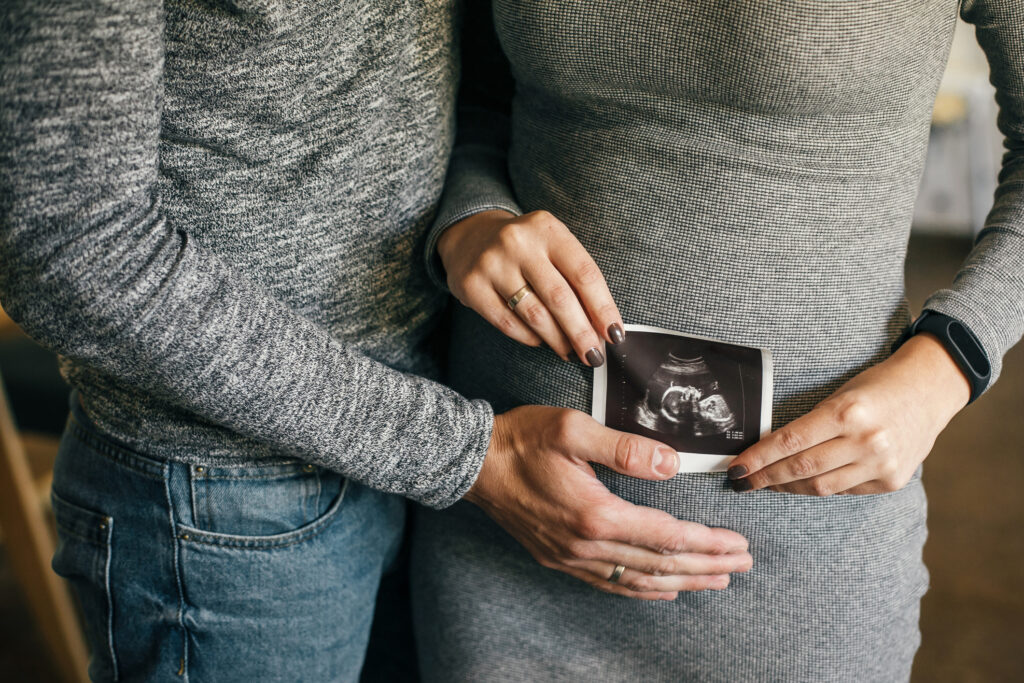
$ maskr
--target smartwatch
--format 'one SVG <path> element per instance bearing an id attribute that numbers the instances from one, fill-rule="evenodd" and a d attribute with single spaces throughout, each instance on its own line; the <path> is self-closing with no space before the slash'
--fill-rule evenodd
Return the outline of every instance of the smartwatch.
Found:
<path id="1" fill-rule="evenodd" d="M 952 317 L 930 310 L 924 310 L 921 314 L 892 345 L 891 351 L 895 352 L 909 338 L 920 332 L 929 332 L 937 337 L 966 376 L 970 384 L 971 392 L 969 403 L 974 401 L 986 388 L 991 378 L 991 366 L 986 353 L 974 333 L 965 325 Z"/>

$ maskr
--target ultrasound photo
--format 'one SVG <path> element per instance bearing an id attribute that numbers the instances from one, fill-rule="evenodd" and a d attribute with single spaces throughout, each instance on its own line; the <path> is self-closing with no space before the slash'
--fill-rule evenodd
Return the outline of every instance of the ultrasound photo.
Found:
<path id="1" fill-rule="evenodd" d="M 681 457 L 681 472 L 725 471 L 730 460 L 770 430 L 773 380 L 771 355 L 767 350 L 743 346 L 647 326 L 626 325 L 626 340 L 619 345 L 607 347 L 607 362 L 595 371 L 592 415 L 599 421 L 612 428 L 657 439 L 676 448 Z"/>

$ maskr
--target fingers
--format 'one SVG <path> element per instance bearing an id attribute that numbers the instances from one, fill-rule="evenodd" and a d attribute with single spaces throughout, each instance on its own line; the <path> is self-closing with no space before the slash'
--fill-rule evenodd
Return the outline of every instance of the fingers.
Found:
<path id="1" fill-rule="evenodd" d="M 550 565 L 549 568 L 561 571 L 582 581 L 603 592 L 630 598 L 653 601 L 658 600 L 675 600 L 678 596 L 678 592 L 652 591 L 635 591 L 620 583 L 611 583 L 607 579 L 611 574 L 612 569 L 609 570 L 606 576 L 599 576 L 591 571 L 567 565 Z"/>
<path id="2" fill-rule="evenodd" d="M 557 231 L 553 247 L 550 252 L 551 262 L 575 292 L 593 328 L 604 340 L 614 344 L 620 343 L 624 337 L 624 329 L 622 319 L 603 275 L 597 264 L 576 238 L 563 224 L 559 223 L 561 230 Z"/>
<path id="3" fill-rule="evenodd" d="M 813 447 L 840 435 L 841 429 L 830 409 L 819 407 L 770 434 L 745 450 L 735 459 L 729 468 L 728 473 L 730 479 L 737 480 L 790 456 Z"/>
<path id="4" fill-rule="evenodd" d="M 847 492 L 854 493 L 856 488 L 861 488 L 872 475 L 870 468 L 860 463 L 854 463 L 837 468 L 819 475 L 773 486 L 773 490 L 795 494 L 818 496 L 829 496 L 835 494 Z M 874 487 L 869 487 L 868 492 L 875 493 Z"/>
<path id="5" fill-rule="evenodd" d="M 601 349 L 603 340 L 598 336 L 576 292 L 563 275 L 551 262 L 539 260 L 524 265 L 523 273 L 542 303 L 553 316 L 563 335 L 571 345 L 577 356 L 591 366 L 600 366 L 605 361 Z"/>
<path id="6" fill-rule="evenodd" d="M 563 442 L 568 454 L 582 461 L 597 462 L 625 475 L 643 479 L 662 480 L 675 476 L 679 469 L 679 458 L 675 449 L 652 439 L 615 430 L 601 425 L 591 417 L 577 411 L 566 415 L 567 421 Z"/>
<path id="7" fill-rule="evenodd" d="M 725 555 L 747 552 L 748 542 L 742 535 L 727 529 L 707 527 L 696 523 L 680 520 L 661 510 L 635 505 L 618 499 L 618 503 L 609 506 L 607 514 L 610 520 L 606 528 L 599 524 L 597 531 L 603 531 L 595 538 L 618 541 L 633 546 L 649 549 L 664 555 L 677 555 L 683 553 L 692 553 L 708 555 Z"/>
<path id="8" fill-rule="evenodd" d="M 626 588 L 637 593 L 673 593 L 683 591 L 721 590 L 729 586 L 730 578 L 728 574 L 708 575 L 677 575 L 657 576 L 633 569 L 627 566 L 615 585 Z M 591 574 L 596 578 L 606 583 L 617 566 L 606 562 L 592 561 L 579 562 L 577 567 Z"/>
<path id="9" fill-rule="evenodd" d="M 857 453 L 847 438 L 835 438 L 784 458 L 750 474 L 741 479 L 734 481 L 734 489 L 738 491 L 750 491 L 803 480 L 809 480 L 847 465 L 857 460 Z"/>
<path id="10" fill-rule="evenodd" d="M 656 576 L 684 576 L 719 575 L 749 571 L 753 563 L 751 555 L 744 550 L 725 554 L 711 554 L 691 552 L 683 552 L 675 554 L 667 554 L 614 541 L 595 541 L 575 546 L 576 556 L 563 560 L 567 563 L 578 567 L 580 562 L 609 564 L 613 567 L 617 564 L 621 564 L 640 573 Z"/>
<path id="11" fill-rule="evenodd" d="M 469 285 L 465 289 L 466 304 L 478 312 L 482 317 L 508 337 L 525 345 L 532 346 L 539 346 L 544 342 L 523 320 L 508 308 L 507 304 L 491 286 L 486 283 L 482 286 Z"/>
<path id="12" fill-rule="evenodd" d="M 536 292 L 531 282 L 526 284 L 531 287 L 531 293 L 520 301 L 515 307 L 513 314 L 530 329 L 564 360 L 568 360 L 568 356 L 574 349 L 544 302 Z M 523 282 L 525 277 L 521 274 L 514 277 L 502 278 L 511 282 Z M 499 292 L 502 298 L 507 302 L 517 291 L 507 292 Z M 584 360 L 585 355 L 578 356 Z"/>

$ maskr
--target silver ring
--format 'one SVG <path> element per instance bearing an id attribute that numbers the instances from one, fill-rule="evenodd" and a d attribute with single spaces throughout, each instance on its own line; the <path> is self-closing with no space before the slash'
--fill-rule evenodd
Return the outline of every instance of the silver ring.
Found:
<path id="1" fill-rule="evenodd" d="M 514 311 L 517 305 L 531 294 L 531 291 L 528 285 L 524 285 L 507 300 L 507 304 L 510 309 Z"/>
<path id="2" fill-rule="evenodd" d="M 612 573 L 607 580 L 609 583 L 614 584 L 618 583 L 619 580 L 624 572 L 626 568 L 624 565 L 618 564 L 614 569 Z"/>

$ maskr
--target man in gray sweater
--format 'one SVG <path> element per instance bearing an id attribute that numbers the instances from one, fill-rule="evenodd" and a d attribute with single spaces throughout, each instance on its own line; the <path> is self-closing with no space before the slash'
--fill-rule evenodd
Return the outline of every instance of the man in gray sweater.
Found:
<path id="1" fill-rule="evenodd" d="M 710 553 L 739 548 L 743 539 L 598 494 L 588 459 L 634 476 L 663 480 L 676 473 L 676 459 L 657 456 L 658 443 L 610 431 L 572 411 L 550 408 L 517 409 L 496 418 L 484 401 L 470 401 L 432 381 L 431 331 L 446 299 L 428 281 L 420 254 L 442 187 L 453 131 L 456 14 L 449 2 L 321 2 L 142 0 L 130 2 L 11 3 L 0 19 L 0 302 L 33 338 L 58 352 L 72 393 L 72 415 L 55 471 L 54 503 L 61 539 L 54 568 L 73 581 L 85 609 L 95 679 L 348 680 L 360 670 L 379 577 L 401 535 L 403 497 L 441 509 L 470 491 L 545 564 L 560 567 L 577 556 L 640 567 L 686 541 Z M 582 577 L 611 591 L 643 598 L 613 583 Z"/>

